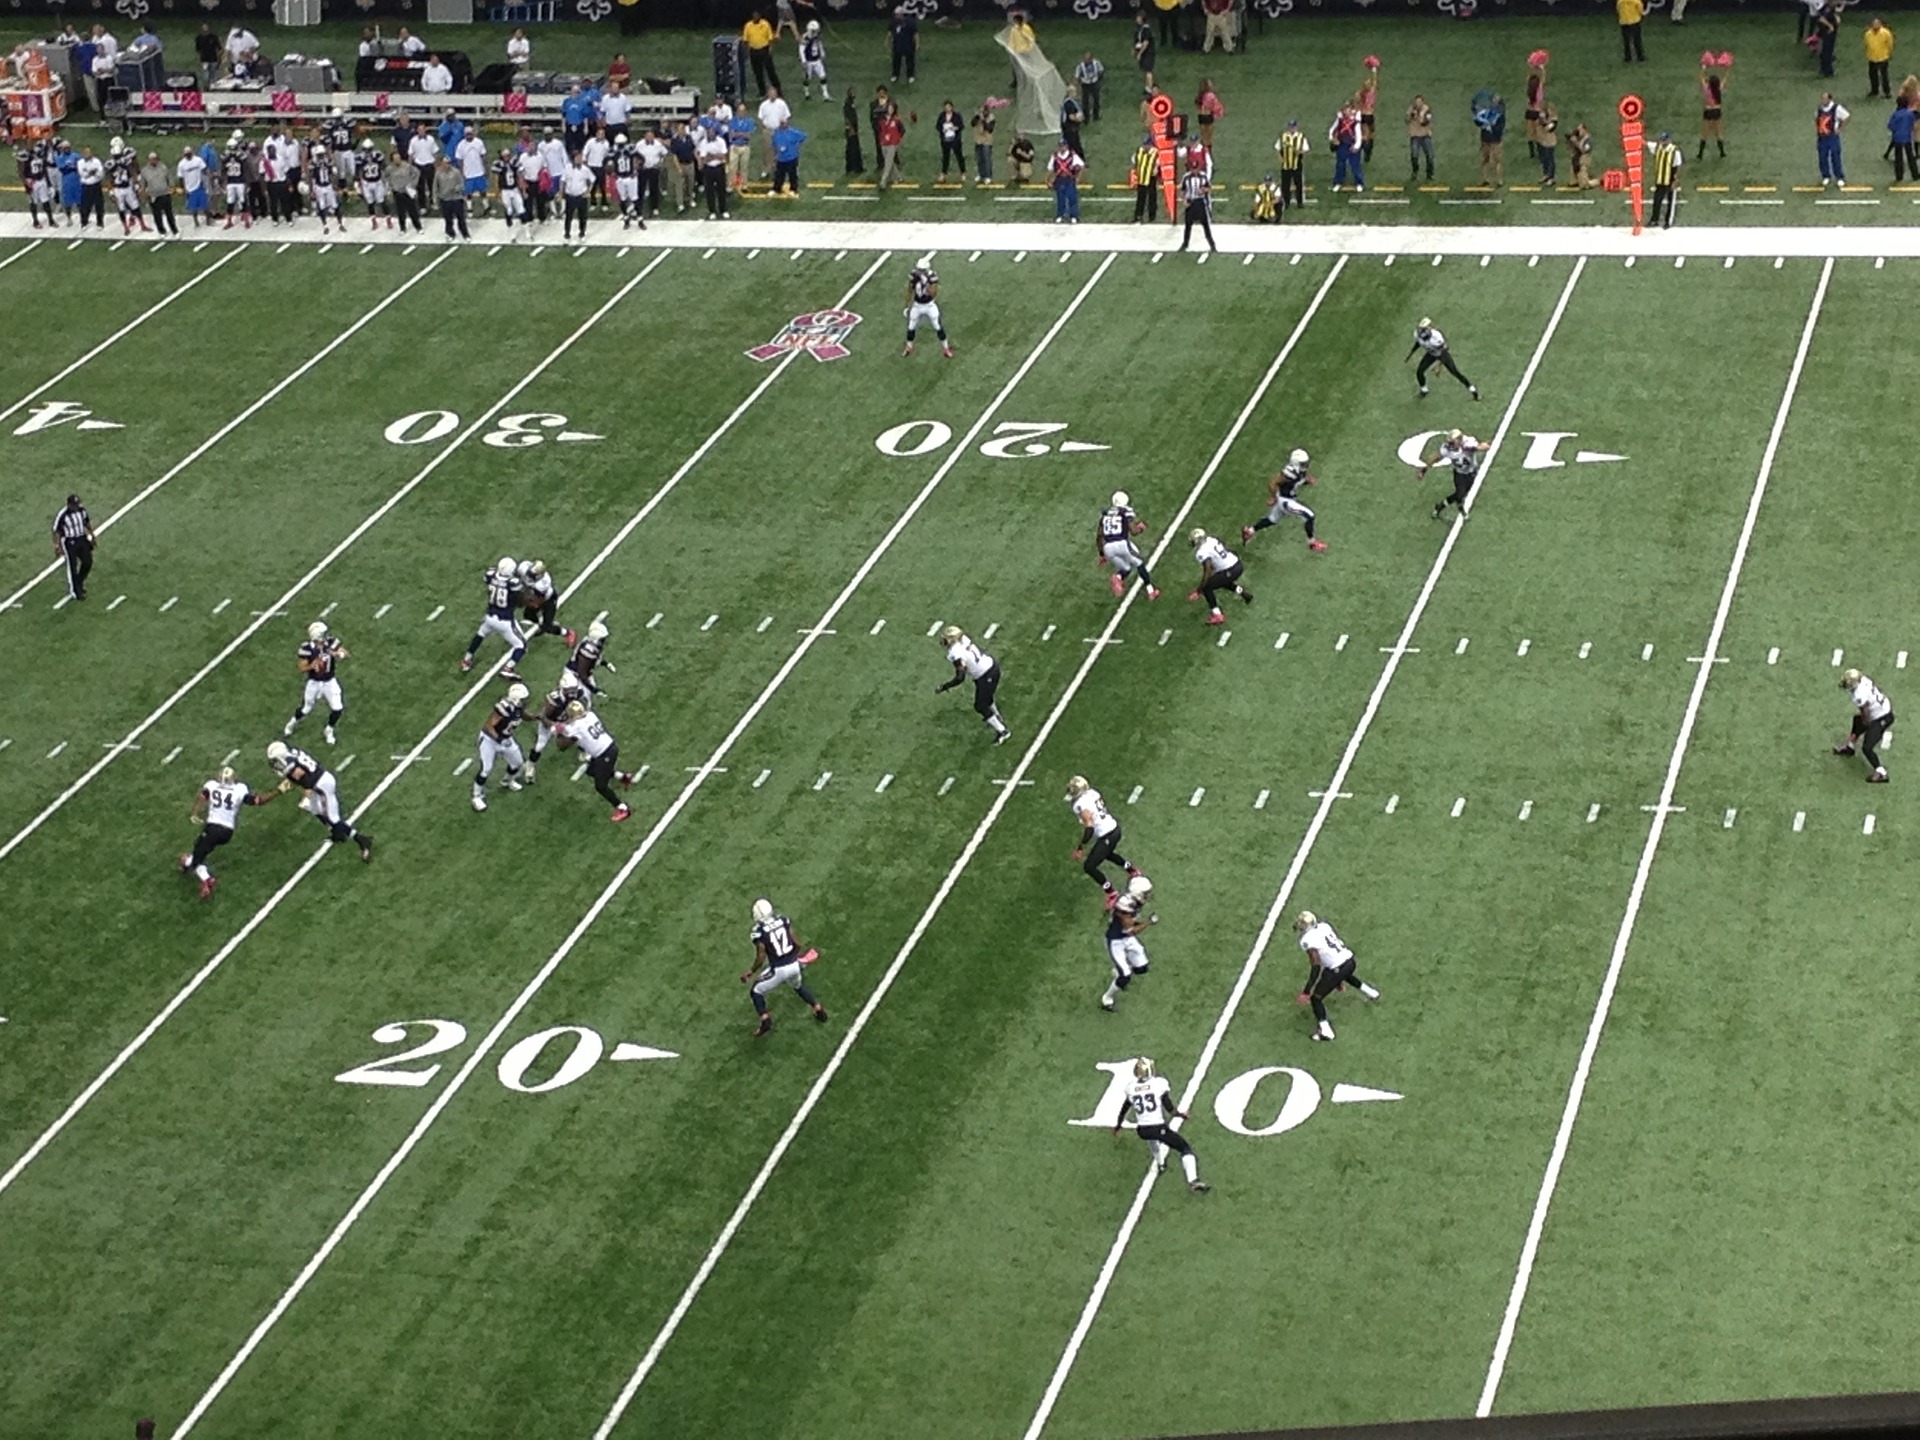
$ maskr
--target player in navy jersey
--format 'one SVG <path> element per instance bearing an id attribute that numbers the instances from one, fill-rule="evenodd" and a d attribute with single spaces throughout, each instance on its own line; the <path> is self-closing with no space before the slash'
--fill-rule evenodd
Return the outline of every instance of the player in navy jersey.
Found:
<path id="1" fill-rule="evenodd" d="M 1299 518 L 1303 523 L 1310 551 L 1325 552 L 1327 546 L 1315 536 L 1316 513 L 1296 497 L 1301 485 L 1314 485 L 1318 481 L 1309 471 L 1310 457 L 1307 451 L 1296 448 L 1290 453 L 1286 466 L 1269 481 L 1269 507 L 1262 519 L 1241 528 L 1242 542 L 1251 541 L 1256 532 L 1276 525 L 1285 517 Z"/>
<path id="2" fill-rule="evenodd" d="M 1130 498 L 1124 490 L 1112 494 L 1110 505 L 1101 511 L 1096 531 L 1096 556 L 1101 567 L 1111 565 L 1110 587 L 1116 597 L 1124 594 L 1126 577 L 1136 571 L 1140 574 L 1150 600 L 1158 599 L 1160 594 L 1134 539 L 1147 529 L 1130 506 Z"/>
<path id="3" fill-rule="evenodd" d="M 914 338 L 922 321 L 931 323 L 941 343 L 943 357 L 952 358 L 953 352 L 937 301 L 939 285 L 938 274 L 924 261 L 912 269 L 908 278 L 906 296 L 906 342 L 903 355 L 911 356 L 914 352 Z"/>
<path id="4" fill-rule="evenodd" d="M 326 701 L 328 716 L 323 732 L 327 745 L 336 744 L 336 729 L 344 710 L 344 696 L 337 676 L 338 662 L 349 657 L 350 653 L 329 630 L 326 622 L 317 620 L 308 626 L 306 640 L 298 648 L 296 660 L 298 670 L 305 678 L 303 697 L 283 729 L 283 736 L 291 737 L 299 724 L 320 701 Z"/>
<path id="5" fill-rule="evenodd" d="M 754 1036 L 765 1036 L 773 1027 L 773 1020 L 764 996 L 783 986 L 790 986 L 810 1008 L 815 1020 L 824 1023 L 829 1015 L 803 982 L 802 968 L 817 959 L 817 952 L 810 949 L 803 952 L 791 919 L 776 912 L 770 901 L 762 897 L 753 902 L 750 938 L 755 950 L 756 965 L 740 976 L 741 982 L 751 984 L 751 999 L 758 1018 Z"/>

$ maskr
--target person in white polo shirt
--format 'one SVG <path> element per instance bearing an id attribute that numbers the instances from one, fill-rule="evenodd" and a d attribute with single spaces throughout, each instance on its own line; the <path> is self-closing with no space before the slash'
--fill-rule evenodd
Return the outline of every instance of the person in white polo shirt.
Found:
<path id="1" fill-rule="evenodd" d="M 581 238 L 586 236 L 589 213 L 589 198 L 594 188 L 595 180 L 594 172 L 576 155 L 561 173 L 560 188 L 563 204 L 563 238 L 571 238 L 576 222 Z"/>
<path id="2" fill-rule="evenodd" d="M 427 63 L 421 74 L 420 81 L 421 91 L 426 94 L 447 94 L 452 92 L 454 85 L 452 73 L 436 53 L 427 57 Z"/>
<path id="3" fill-rule="evenodd" d="M 1880 761 L 1878 747 L 1896 720 L 1890 702 L 1874 681 L 1855 668 L 1845 670 L 1840 680 L 1840 687 L 1847 692 L 1855 710 L 1849 733 L 1833 750 L 1837 756 L 1852 756 L 1858 748 L 1870 767 L 1867 783 L 1888 783 L 1888 773 Z"/>
<path id="4" fill-rule="evenodd" d="M 622 85 L 616 82 L 602 98 L 600 104 L 600 115 L 608 140 L 613 141 L 631 137 L 629 129 L 633 103 Z"/>
<path id="5" fill-rule="evenodd" d="M 531 58 L 531 44 L 524 27 L 516 27 L 512 32 L 506 44 L 507 63 L 519 72 L 530 68 Z"/>
<path id="6" fill-rule="evenodd" d="M 463 137 L 455 147 L 454 158 L 461 171 L 466 198 L 470 209 L 477 207 L 476 214 L 486 214 L 490 208 L 488 198 L 488 156 L 485 143 L 479 139 L 473 126 L 469 125 L 464 128 Z"/>
<path id="7" fill-rule="evenodd" d="M 778 85 L 769 86 L 766 97 L 759 103 L 757 117 L 767 148 L 766 169 L 761 178 L 770 178 L 774 163 L 773 144 L 773 133 L 790 121 L 792 113 L 788 104 L 782 97 Z"/>

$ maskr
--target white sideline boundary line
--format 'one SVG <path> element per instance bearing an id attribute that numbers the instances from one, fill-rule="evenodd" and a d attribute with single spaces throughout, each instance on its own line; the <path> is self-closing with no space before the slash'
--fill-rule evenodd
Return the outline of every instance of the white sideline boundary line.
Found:
<path id="1" fill-rule="evenodd" d="M 488 1031 L 282 1295 L 174 1431 L 174 1440 L 188 1435 L 339 1245 L 504 1035 L 571 952 L 731 750 L 917 515 L 1068 323 L 1117 257 L 1109 255 L 1088 279 L 839 592 L 815 626 L 804 633 L 794 650 L 613 876 L 569 934 Z"/>
<path id="2" fill-rule="evenodd" d="M 52 377 L 0 412 L 0 422 L 4 422 L 33 401 L 75 373 L 170 305 L 242 253 L 235 249 L 222 256 L 92 348 Z"/>
<path id="3" fill-rule="evenodd" d="M 1603 1032 L 1608 1020 L 1653 863 L 1666 826 L 1681 769 L 1724 634 L 1789 413 L 1798 388 L 1834 267 L 1830 257 L 1822 269 L 1766 446 L 1707 641 L 1699 656 L 1697 673 L 1686 706 L 1604 978 L 1576 1066 L 1520 1254 L 1511 1291 L 1475 1413 L 1480 1419 L 1490 1415 L 1498 1394 L 1550 1210 Z"/>
<path id="4" fill-rule="evenodd" d="M 328 344 L 221 427 L 150 484 L 143 488 L 95 527 L 96 534 L 102 534 L 179 475 L 313 369 L 456 252 L 449 249 L 404 282 Z M 14 607 L 33 589 L 64 568 L 64 559 L 56 559 L 4 600 L 0 600 L 0 613 Z M 0 848 L 0 859 L 8 852 Z"/>
<path id="5" fill-rule="evenodd" d="M 206 983 L 312 871 L 333 847 L 330 842 L 320 845 L 233 936 L 196 973 L 85 1088 L 7 1171 L 0 1175 L 1 1195 L 181 1007 Z M 755 404 L 784 369 L 800 355 L 797 350 L 781 357 L 749 394 L 560 593 L 560 604 L 571 598 L 611 556 L 617 548 Z M 409 768 L 418 763 L 427 750 L 480 694 L 494 682 L 503 661 L 496 661 L 398 762 L 347 817 L 355 824 Z M 843 308 L 889 257 L 883 253 L 836 305 Z"/>
<path id="6" fill-rule="evenodd" d="M 720 1262 L 780 1163 L 960 879 L 1019 788 L 1023 777 L 1100 657 L 1141 591 L 1135 582 L 1109 618 L 1098 643 L 1091 645 L 1081 664 L 947 874 L 790 1121 L 595 1433 L 595 1440 L 606 1440 L 623 1416 Z M 1343 257 L 1332 266 L 1281 349 L 1256 386 L 1174 517 L 1166 524 L 1161 541 L 1147 561 L 1149 569 L 1158 564 L 1256 410 L 1346 265 Z"/>
<path id="7" fill-rule="evenodd" d="M 115 759 L 248 640 L 282 611 L 310 584 L 430 476 L 449 456 L 496 416 L 669 256 L 669 251 L 664 251 L 629 281 L 519 381 L 443 447 L 418 472 L 356 526 L 298 580 L 127 734 L 124 740 L 83 773 L 0 848 L 2 861 Z M 297 378 L 298 372 L 276 387 L 276 392 Z M 191 456 L 168 474 L 176 473 L 192 460 Z"/>
<path id="8" fill-rule="evenodd" d="M 1264 919 L 1226 1003 L 1209 1036 L 1178 1103 L 1179 1111 L 1191 1110 L 1234 1017 L 1252 983 L 1296 885 L 1346 783 L 1352 767 L 1456 545 L 1468 522 L 1453 521 L 1321 798 Z M 1026 1432 L 1026 1440 L 1038 1440 L 1048 1421 L 1142 1217 L 1159 1172 L 1151 1160 Z M 1587 262 L 1582 258 L 1576 262 L 1505 411 L 1467 500 L 1472 510 L 1558 328 Z"/>

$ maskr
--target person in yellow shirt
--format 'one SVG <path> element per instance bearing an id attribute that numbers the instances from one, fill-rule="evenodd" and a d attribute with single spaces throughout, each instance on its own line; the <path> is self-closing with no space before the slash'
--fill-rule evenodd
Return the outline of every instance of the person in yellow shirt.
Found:
<path id="1" fill-rule="evenodd" d="M 753 79 L 761 98 L 765 98 L 770 87 L 778 87 L 779 81 L 774 67 L 772 49 L 776 36 L 775 28 L 766 20 L 763 12 L 755 10 L 742 29 L 741 38 L 747 48 Z"/>
<path id="2" fill-rule="evenodd" d="M 1870 97 L 1877 96 L 1892 98 L 1889 76 L 1889 67 L 1895 41 L 1895 33 L 1876 16 L 1863 33 L 1863 44 L 1869 77 Z"/>
<path id="3" fill-rule="evenodd" d="M 1623 50 L 1623 62 L 1646 61 L 1642 43 L 1642 23 L 1645 11 L 1645 0 L 1616 0 L 1616 13 L 1621 35 Z"/>

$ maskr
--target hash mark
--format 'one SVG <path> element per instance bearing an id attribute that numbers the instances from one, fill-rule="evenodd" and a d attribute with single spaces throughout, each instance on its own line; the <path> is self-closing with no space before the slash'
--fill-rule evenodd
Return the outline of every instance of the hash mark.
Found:
<path id="1" fill-rule="evenodd" d="M 999 622 L 992 622 L 983 633 L 983 640 L 990 642 L 993 638 L 999 628 Z"/>
<path id="2" fill-rule="evenodd" d="M 49 751 L 46 758 L 50 759 L 55 758 L 67 748 L 67 741 L 61 741 L 53 749 Z"/>
<path id="3" fill-rule="evenodd" d="M 1458 818 L 1463 812 L 1466 802 L 1465 797 L 1461 796 L 1456 798 L 1450 813 L 1451 818 Z"/>
<path id="4" fill-rule="evenodd" d="M 1190 798 L 1189 803 L 1190 808 L 1197 807 L 1202 803 L 1204 796 L 1206 792 L 1205 787 L 1199 787 L 1195 789 Z"/>
<path id="5" fill-rule="evenodd" d="M 1531 644 L 1530 639 L 1524 638 L 1519 643 L 1516 653 L 1518 657 L 1524 657 L 1528 654 Z"/>
<path id="6" fill-rule="evenodd" d="M 1908 657 L 1908 651 L 1902 650 L 1897 653 L 1896 660 L 1896 669 L 1902 669 L 1906 668 Z"/>
<path id="7" fill-rule="evenodd" d="M 1523 802 L 1518 813 L 1518 819 L 1523 822 L 1529 819 L 1533 808 L 1533 803 L 1530 799 Z"/>
<path id="8" fill-rule="evenodd" d="M 1463 655 L 1466 651 L 1468 647 L 1469 641 L 1468 637 L 1462 636 L 1457 643 L 1455 651 L 1455 655 Z"/>
<path id="9" fill-rule="evenodd" d="M 1723 829 L 1732 829 L 1738 812 L 1736 808 L 1728 808 L 1725 812 L 1723 818 Z"/>
<path id="10" fill-rule="evenodd" d="M 665 616 L 662 612 L 656 612 L 653 616 L 647 623 L 646 628 L 651 629 L 657 628 Z"/>
<path id="11" fill-rule="evenodd" d="M 176 595 L 172 597 L 159 608 L 160 613 L 164 613 L 174 607 L 178 602 L 180 597 Z"/>
<path id="12" fill-rule="evenodd" d="M 830 781 L 832 775 L 832 771 L 823 771 L 812 787 L 817 792 L 822 791 Z"/>
<path id="13" fill-rule="evenodd" d="M 220 765 L 224 767 L 231 764 L 233 760 L 239 756 L 241 752 L 239 748 L 234 748 L 227 753 L 223 758 Z"/>
<path id="14" fill-rule="evenodd" d="M 1766 659 L 1766 663 L 1771 666 L 1777 664 L 1780 653 L 1779 647 L 1771 647 L 1768 651 Z"/>
<path id="15" fill-rule="evenodd" d="M 214 607 L 210 614 L 217 615 L 222 613 L 232 602 L 230 597 L 226 597 Z"/>
<path id="16" fill-rule="evenodd" d="M 887 789 L 894 777 L 892 773 L 885 773 L 881 778 L 875 789 L 875 794 L 882 793 Z"/>
<path id="17" fill-rule="evenodd" d="M 446 606 L 443 604 L 438 606 L 431 612 L 427 618 L 429 623 L 436 619 L 446 611 Z"/>
<path id="18" fill-rule="evenodd" d="M 334 767 L 336 771 L 342 772 L 351 765 L 356 757 L 356 754 L 350 754 L 344 758 Z M 399 759 L 404 759 L 407 757 L 393 757 Z M 428 758 L 424 756 L 420 758 Z"/>
<path id="19" fill-rule="evenodd" d="M 1263 810 L 1265 807 L 1270 796 L 1270 791 L 1267 789 L 1261 789 L 1256 796 L 1253 806 L 1254 810 Z"/>
<path id="20" fill-rule="evenodd" d="M 756 628 L 756 633 L 763 633 L 770 627 L 773 622 L 774 617 L 770 615 L 764 617 Z"/>
<path id="21" fill-rule="evenodd" d="M 1129 805 L 1135 804 L 1143 793 L 1143 786 L 1136 784 L 1129 793 L 1126 802 Z"/>
<path id="22" fill-rule="evenodd" d="M 1800 811 L 1795 814 L 1792 826 L 1793 832 L 1798 833 L 1803 831 L 1806 816 L 1804 811 Z"/>
<path id="23" fill-rule="evenodd" d="M 1055 624 L 1049 624 L 1044 631 L 1042 637 L 1043 642 L 1051 639 L 1057 628 Z M 992 629 L 990 628 L 988 632 L 989 639 L 991 637 Z"/>
<path id="24" fill-rule="evenodd" d="M 162 764 L 171 764 L 182 753 L 183 747 L 176 745 L 163 759 Z"/>
<path id="25" fill-rule="evenodd" d="M 885 626 L 886 622 L 884 617 L 875 621 L 869 632 L 869 636 L 877 636 Z"/>
<path id="26" fill-rule="evenodd" d="M 1578 658 L 1585 659 L 1589 657 L 1592 647 L 1592 642 L 1583 642 L 1578 651 Z"/>
<path id="27" fill-rule="evenodd" d="M 374 618 L 377 620 L 382 618 L 394 608 L 390 602 L 381 605 L 377 610 Z"/>
<path id="28" fill-rule="evenodd" d="M 320 613 L 321 618 L 326 618 L 330 616 L 338 606 L 338 602 L 330 602 Z"/>
<path id="29" fill-rule="evenodd" d="M 1349 635 L 1343 632 L 1338 638 L 1334 647 L 1337 652 L 1343 651 L 1347 644 L 1349 639 Z"/>
<path id="30" fill-rule="evenodd" d="M 124 594 L 120 594 L 106 608 L 109 612 L 119 607 L 128 597 Z"/>
<path id="31" fill-rule="evenodd" d="M 771 769 L 763 769 L 752 783 L 752 788 L 760 788 L 771 775 Z"/>
<path id="32" fill-rule="evenodd" d="M 1864 818 L 1862 831 L 1863 835 L 1872 835 L 1875 829 L 1876 819 L 1873 814 L 1867 814 Z"/>
<path id="33" fill-rule="evenodd" d="M 951 789 L 955 782 L 955 777 L 950 776 L 945 779 L 937 794 L 943 797 Z"/>
<path id="34" fill-rule="evenodd" d="M 1844 650 L 1836 648 L 1832 653 L 1831 665 L 1836 668 L 1842 665 Z"/>
<path id="35" fill-rule="evenodd" d="M 1281 632 L 1273 647 L 1276 651 L 1284 649 L 1290 637 L 1290 632 Z"/>
<path id="36" fill-rule="evenodd" d="M 936 619 L 926 633 L 929 638 L 935 637 L 941 630 L 943 622 Z"/>
<path id="37" fill-rule="evenodd" d="M 1647 661 L 1651 659 L 1654 651 L 1654 646 L 1650 643 L 1643 645 L 1642 656 L 1643 661 Z"/>
<path id="38" fill-rule="evenodd" d="M 1591 824 L 1595 822 L 1599 815 L 1601 808 L 1599 802 L 1595 802 L 1590 805 L 1587 817 L 1587 823 Z"/>
<path id="39" fill-rule="evenodd" d="M 702 632 L 710 630 L 716 623 L 719 617 L 716 613 L 710 615 L 700 628 Z"/>
<path id="40" fill-rule="evenodd" d="M 457 777 L 465 773 L 466 770 L 471 767 L 474 762 L 473 757 L 469 756 L 462 759 L 456 767 L 453 773 Z"/>
<path id="41" fill-rule="evenodd" d="M 1382 812 L 1389 815 L 1396 811 L 1400 799 L 1399 794 L 1390 794 Z"/>
<path id="42" fill-rule="evenodd" d="M 1223 630 L 1219 637 L 1216 648 L 1224 648 L 1226 644 L 1230 641 L 1232 633 L 1230 630 Z"/>

